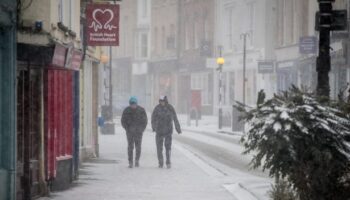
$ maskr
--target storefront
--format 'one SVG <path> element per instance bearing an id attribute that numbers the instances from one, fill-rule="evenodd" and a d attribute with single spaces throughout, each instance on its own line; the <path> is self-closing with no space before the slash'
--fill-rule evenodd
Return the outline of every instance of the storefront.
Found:
<path id="1" fill-rule="evenodd" d="M 79 138 L 77 130 L 77 111 L 79 107 L 76 102 L 76 98 L 79 93 L 76 86 L 78 77 L 76 74 L 80 67 L 82 57 L 82 53 L 78 50 L 67 48 L 60 44 L 56 44 L 51 63 L 45 68 L 44 77 L 44 130 L 45 152 L 45 169 L 46 180 L 52 183 L 52 190 L 59 190 L 66 189 L 70 184 L 77 171 L 78 166 L 76 166 L 77 163 L 72 161 L 77 160 L 78 150 L 76 139 Z"/>
<path id="2" fill-rule="evenodd" d="M 43 88 L 44 82 L 44 71 L 46 64 L 50 62 L 53 51 L 53 47 L 42 46 L 19 43 L 17 45 L 17 128 L 17 180 L 17 199 L 31 199 L 42 195 L 47 194 L 45 171 L 45 162 L 43 157 L 44 151 L 43 145 L 44 137 L 43 125 L 44 121 L 43 108 L 43 102 L 44 92 Z"/>

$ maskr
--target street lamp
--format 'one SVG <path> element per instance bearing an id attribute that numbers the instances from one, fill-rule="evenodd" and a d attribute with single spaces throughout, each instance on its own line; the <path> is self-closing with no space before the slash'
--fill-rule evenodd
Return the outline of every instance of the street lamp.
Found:
<path id="1" fill-rule="evenodd" d="M 109 57 L 107 55 L 103 54 L 100 56 L 100 60 L 102 64 L 107 64 L 109 60 Z"/>
<path id="2" fill-rule="evenodd" d="M 250 33 L 242 33 L 241 35 L 241 39 L 243 39 L 243 103 L 245 106 L 246 102 L 246 47 L 247 37 L 251 36 L 250 35 Z"/>
<path id="3" fill-rule="evenodd" d="M 222 109 L 222 98 L 223 94 L 222 83 L 222 69 L 225 62 L 225 60 L 222 56 L 221 49 L 220 47 L 220 55 L 217 59 L 216 61 L 218 65 L 219 77 L 219 104 L 218 121 L 218 126 L 220 130 L 222 127 L 222 120 L 223 116 Z"/>

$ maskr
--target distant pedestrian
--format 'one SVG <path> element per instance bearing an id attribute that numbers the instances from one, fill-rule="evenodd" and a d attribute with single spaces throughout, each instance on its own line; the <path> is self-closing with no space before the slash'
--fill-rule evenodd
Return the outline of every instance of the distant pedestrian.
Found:
<path id="1" fill-rule="evenodd" d="M 174 107 L 170 104 L 169 104 L 166 96 L 162 96 L 159 100 L 159 105 L 156 106 L 152 114 L 152 128 L 155 133 L 156 131 L 156 139 L 157 153 L 159 164 L 159 168 L 163 168 L 164 163 L 163 154 L 163 145 L 165 146 L 166 154 L 166 162 L 167 168 L 171 168 L 171 151 L 172 139 L 173 127 L 173 123 L 175 124 L 175 128 L 179 135 L 181 133 L 181 129 Z"/>
<path id="2" fill-rule="evenodd" d="M 104 126 L 105 122 L 104 118 L 105 117 L 102 116 L 98 117 L 97 121 L 98 125 L 98 126 L 102 128 Z"/>
<path id="3" fill-rule="evenodd" d="M 147 125 L 147 120 L 148 122 L 147 115 L 145 109 L 138 105 L 138 102 L 136 97 L 131 97 L 129 101 L 129 107 L 125 108 L 122 114 L 121 122 L 123 127 L 126 131 L 127 138 L 128 144 L 128 154 L 129 168 L 133 168 L 133 155 L 134 147 L 136 148 L 135 163 L 135 167 L 139 167 L 139 162 L 141 154 L 141 149 L 142 139 L 143 133 Z"/>

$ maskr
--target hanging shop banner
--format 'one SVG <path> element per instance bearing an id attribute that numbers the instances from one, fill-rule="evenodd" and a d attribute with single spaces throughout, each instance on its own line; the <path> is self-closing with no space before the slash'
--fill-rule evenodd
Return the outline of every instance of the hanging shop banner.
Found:
<path id="1" fill-rule="evenodd" d="M 52 60 L 52 65 L 58 67 L 64 67 L 65 65 L 66 60 L 66 56 L 67 48 L 66 49 L 63 45 L 59 44 L 57 44 L 55 45 L 54 54 Z"/>
<path id="2" fill-rule="evenodd" d="M 81 63 L 83 54 L 82 53 L 81 51 L 75 50 L 74 50 L 72 54 L 72 56 L 70 68 L 71 69 L 78 71 L 80 68 Z"/>
<path id="3" fill-rule="evenodd" d="M 87 23 L 86 26 L 87 34 L 86 32 L 87 42 L 89 46 L 119 46 L 119 29 L 120 7 L 119 5 L 105 4 L 88 4 L 86 10 Z"/>
<path id="4" fill-rule="evenodd" d="M 74 49 L 74 45 L 73 44 L 69 44 L 69 46 L 68 46 L 66 55 L 65 68 L 71 68 L 72 60 L 73 53 Z"/>

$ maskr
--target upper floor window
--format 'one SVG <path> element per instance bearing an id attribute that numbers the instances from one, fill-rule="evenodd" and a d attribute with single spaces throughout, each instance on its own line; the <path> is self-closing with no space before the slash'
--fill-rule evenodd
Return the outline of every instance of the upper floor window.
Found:
<path id="1" fill-rule="evenodd" d="M 141 44 L 140 53 L 140 57 L 145 58 L 149 57 L 148 56 L 148 34 L 146 33 L 141 33 L 140 44 L 141 42 L 140 46 Z"/>
<path id="2" fill-rule="evenodd" d="M 75 25 L 74 20 L 73 14 L 74 14 L 76 7 L 75 5 L 76 1 L 72 1 L 60 0 L 58 2 L 58 21 L 62 23 L 70 29 L 73 29 Z"/>
<path id="3" fill-rule="evenodd" d="M 249 26 L 247 31 L 251 33 L 250 38 L 250 42 L 252 46 L 253 44 L 253 37 L 254 33 L 255 21 L 255 2 L 252 2 L 248 4 L 249 14 Z"/>
<path id="4" fill-rule="evenodd" d="M 162 34 L 161 39 L 162 50 L 165 50 L 166 48 L 166 35 L 165 28 L 163 25 L 162 29 L 162 33 L 160 34 Z"/>
<path id="5" fill-rule="evenodd" d="M 226 16 L 225 23 L 226 24 L 225 27 L 226 28 L 225 33 L 225 41 L 226 39 L 225 45 L 226 43 L 225 49 L 235 50 L 234 41 L 234 15 L 235 11 L 233 6 L 229 7 L 228 7 L 225 12 Z"/>
<path id="6" fill-rule="evenodd" d="M 148 17 L 148 12 L 149 0 L 142 0 L 141 3 L 142 1 L 141 6 L 141 16 L 145 18 Z"/>
<path id="7" fill-rule="evenodd" d="M 58 20 L 59 22 L 63 22 L 63 0 L 59 0 L 58 5 Z"/>
<path id="8" fill-rule="evenodd" d="M 154 47 L 153 48 L 155 53 L 158 53 L 158 42 L 159 44 L 158 39 L 158 28 L 156 27 L 155 26 L 153 35 Z"/>

